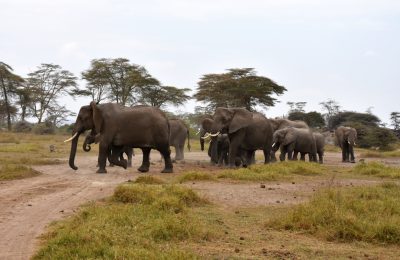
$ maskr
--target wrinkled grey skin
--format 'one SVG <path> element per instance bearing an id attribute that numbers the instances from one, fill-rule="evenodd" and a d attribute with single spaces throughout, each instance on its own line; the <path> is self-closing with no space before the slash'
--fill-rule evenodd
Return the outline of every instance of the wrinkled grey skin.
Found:
<path id="1" fill-rule="evenodd" d="M 321 164 L 323 164 L 324 151 L 325 141 L 325 137 L 320 133 L 315 132 L 313 133 L 316 144 L 316 146 L 318 157 L 318 162 Z M 296 160 L 297 160 L 297 154 L 300 152 L 296 150 L 294 152 L 293 159 Z M 301 154 L 301 158 L 300 159 L 304 161 L 305 159 L 305 153 L 299 153 Z M 309 155 L 309 159 L 311 162 L 310 153 Z"/>
<path id="2" fill-rule="evenodd" d="M 357 132 L 355 128 L 349 127 L 340 126 L 335 130 L 335 134 L 337 143 L 341 149 L 342 151 L 342 162 L 348 162 L 355 163 L 354 149 L 353 148 L 356 144 L 357 136 Z"/>
<path id="3" fill-rule="evenodd" d="M 275 151 L 281 148 L 280 160 L 283 161 L 285 160 L 286 154 L 288 154 L 288 160 L 293 160 L 293 152 L 296 151 L 302 154 L 301 160 L 305 160 L 304 155 L 308 153 L 310 157 L 310 161 L 316 162 L 317 158 L 316 154 L 317 152 L 315 140 L 314 136 L 310 129 L 302 129 L 291 127 L 285 127 L 287 128 L 280 129 L 274 132 L 273 137 L 274 146 L 273 148 Z"/>
<path id="4" fill-rule="evenodd" d="M 201 151 L 204 151 L 204 143 L 207 139 L 202 138 L 206 135 L 206 133 L 211 133 L 211 128 L 214 121 L 210 118 L 206 118 L 202 120 L 200 132 L 199 131 L 200 139 Z M 210 159 L 211 164 L 217 164 L 219 159 L 218 150 L 217 137 L 210 137 L 210 141 L 208 151 L 208 155 Z"/>
<path id="5" fill-rule="evenodd" d="M 97 105 L 94 101 L 88 106 L 81 107 L 76 120 L 72 135 L 78 134 L 72 140 L 70 153 L 69 164 L 72 169 L 76 170 L 77 168 L 74 163 L 79 135 L 88 130 L 94 130 L 97 134 L 95 138 L 99 143 L 99 153 L 98 162 L 99 166 L 98 173 L 106 173 L 106 162 L 110 149 L 112 150 L 110 160 L 114 164 L 126 168 L 127 164 L 126 160 L 119 160 L 119 156 L 122 152 L 124 146 L 135 148 L 141 148 L 143 153 L 143 158 L 142 165 L 137 169 L 142 172 L 148 172 L 150 164 L 149 157 L 151 149 L 157 149 L 164 156 L 165 167 L 162 172 L 172 172 L 173 168 L 170 156 L 169 141 L 169 123 L 164 113 L 159 109 L 152 107 L 135 107 L 129 108 L 120 106 L 119 104 L 108 103 Z"/>
<path id="6" fill-rule="evenodd" d="M 174 161 L 184 160 L 184 147 L 186 139 L 187 139 L 187 147 L 190 152 L 190 144 L 189 140 L 190 138 L 189 133 L 189 129 L 181 119 L 170 119 L 169 121 L 170 127 L 170 131 L 169 144 L 175 148 L 175 156 Z"/>
<path id="7" fill-rule="evenodd" d="M 309 127 L 306 122 L 299 120 L 294 120 L 296 121 L 285 119 L 278 118 L 276 119 L 270 119 L 273 129 L 274 132 L 280 129 L 286 128 L 287 127 L 291 127 L 300 128 L 309 129 Z M 275 154 L 276 150 L 274 149 L 272 149 L 271 154 L 271 161 L 276 161 L 276 156 Z M 297 158 L 297 157 L 298 156 L 294 157 Z"/>
<path id="8" fill-rule="evenodd" d="M 125 153 L 127 156 L 127 167 L 132 167 L 132 158 L 134 155 L 134 153 L 133 148 L 126 146 L 124 146 L 124 147 L 121 154 L 119 155 L 119 159 L 120 161 L 124 160 L 123 154 Z M 87 152 L 89 152 L 91 149 L 91 144 L 95 143 L 95 139 L 96 135 L 94 131 L 91 131 L 90 133 L 86 135 L 83 145 L 83 150 Z M 111 162 L 112 148 L 109 150 L 108 159 L 110 163 L 110 167 L 111 166 L 115 165 Z"/>
<path id="9" fill-rule="evenodd" d="M 218 166 L 227 165 L 229 164 L 229 156 L 228 158 L 229 152 L 229 146 L 230 144 L 228 134 L 224 133 L 225 134 L 218 134 L 216 142 L 217 146 L 218 162 Z"/>
<path id="10" fill-rule="evenodd" d="M 270 162 L 270 155 L 272 140 L 273 129 L 269 120 L 263 115 L 259 113 L 253 113 L 243 108 L 228 108 L 218 107 L 213 116 L 214 122 L 212 126 L 212 133 L 214 134 L 218 132 L 227 133 L 230 141 L 229 152 L 229 167 L 235 167 L 236 156 L 240 155 L 245 158 L 243 161 L 243 166 L 245 167 L 253 162 L 252 157 L 256 150 L 263 150 L 266 164 Z"/>

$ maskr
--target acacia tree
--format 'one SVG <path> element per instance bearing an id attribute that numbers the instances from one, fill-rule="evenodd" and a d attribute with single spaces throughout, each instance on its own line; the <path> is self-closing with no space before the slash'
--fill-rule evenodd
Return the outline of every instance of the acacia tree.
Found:
<path id="1" fill-rule="evenodd" d="M 265 107 L 272 106 L 277 102 L 273 95 L 281 95 L 287 89 L 284 87 L 279 85 L 267 77 L 261 76 L 257 76 L 255 70 L 252 68 L 244 68 L 242 69 L 228 69 L 228 73 L 216 74 L 204 74 L 198 84 L 197 91 L 194 95 L 197 101 L 208 103 L 214 109 L 219 106 L 226 107 L 243 107 L 254 112 L 256 104 Z"/>
<path id="2" fill-rule="evenodd" d="M 153 78 L 150 75 L 144 67 L 134 64 L 129 63 L 129 60 L 124 58 L 110 59 L 101 58 L 103 59 L 96 59 L 91 61 L 91 67 L 82 73 L 82 78 L 86 80 L 88 83 L 86 87 L 86 92 L 81 92 L 81 94 L 91 96 L 93 100 L 99 102 L 106 99 L 113 101 L 122 105 L 127 105 L 135 103 L 136 99 L 135 96 L 141 87 L 153 82 L 148 80 Z"/>
<path id="3" fill-rule="evenodd" d="M 392 125 L 394 130 L 397 131 L 399 131 L 400 129 L 400 112 L 392 112 L 390 115 L 391 125 Z"/>
<path id="4" fill-rule="evenodd" d="M 324 114 L 325 120 L 327 124 L 328 129 L 333 129 L 332 121 L 331 118 L 336 115 L 340 112 L 340 106 L 337 101 L 331 99 L 327 99 L 329 100 L 320 103 L 320 105 L 323 107 L 321 108 L 327 112 Z"/>
<path id="5" fill-rule="evenodd" d="M 57 106 L 57 100 L 62 93 L 74 96 L 77 90 L 78 90 L 76 81 L 77 79 L 72 73 L 66 70 L 62 70 L 61 66 L 53 64 L 41 64 L 36 71 L 28 74 L 28 79 L 27 79 L 29 86 L 32 91 L 33 97 L 31 107 L 33 116 L 37 118 L 39 123 L 41 123 L 46 113 Z"/>
<path id="6" fill-rule="evenodd" d="M 15 109 L 12 105 L 11 97 L 16 93 L 15 92 L 18 86 L 20 86 L 24 80 L 19 76 L 11 72 L 13 71 L 12 67 L 7 64 L 3 62 L 0 62 L 0 76 L 1 94 L 0 94 L 3 99 L 3 104 L 5 112 L 7 116 L 7 127 L 10 132 L 11 128 L 11 119 L 12 115 L 15 111 Z"/>
<path id="7" fill-rule="evenodd" d="M 140 89 L 139 100 L 141 103 L 153 106 L 160 108 L 168 104 L 176 106 L 182 105 L 185 102 L 191 98 L 185 93 L 191 90 L 187 88 L 181 89 L 171 86 L 163 86 L 155 84 L 156 85 L 148 85 Z"/>
<path id="8" fill-rule="evenodd" d="M 307 102 L 287 102 L 287 106 L 288 104 L 290 108 L 288 113 L 299 112 L 305 113 L 304 107 L 306 106 Z"/>

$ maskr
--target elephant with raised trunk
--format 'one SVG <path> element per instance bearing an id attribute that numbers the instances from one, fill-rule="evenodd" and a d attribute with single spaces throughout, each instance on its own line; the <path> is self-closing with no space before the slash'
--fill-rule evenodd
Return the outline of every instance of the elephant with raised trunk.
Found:
<path id="1" fill-rule="evenodd" d="M 253 162 L 252 158 L 256 150 L 263 150 L 265 159 L 264 163 L 269 163 L 272 141 L 273 128 L 269 120 L 263 115 L 259 113 L 253 113 L 243 108 L 228 108 L 218 107 L 213 116 L 214 121 L 212 125 L 212 134 L 223 133 L 227 133 L 230 141 L 229 152 L 229 167 L 235 167 L 236 158 L 239 154 L 243 159 L 243 166 L 245 167 Z"/>
<path id="2" fill-rule="evenodd" d="M 314 136 L 310 129 L 303 129 L 291 127 L 285 127 L 287 128 L 280 129 L 274 132 L 273 137 L 273 148 L 276 152 L 280 147 L 281 151 L 280 160 L 283 161 L 285 160 L 286 154 L 288 154 L 288 160 L 294 160 L 293 153 L 296 151 L 302 155 L 301 159 L 304 160 L 305 158 L 305 154 L 309 154 L 310 158 L 310 161 L 316 162 L 317 160 L 316 154 L 317 152 L 316 144 Z"/>
<path id="3" fill-rule="evenodd" d="M 350 127 L 340 126 L 335 131 L 336 140 L 342 151 L 342 162 L 348 162 L 355 163 L 354 149 L 353 148 L 356 144 L 357 136 L 357 132 L 355 128 Z"/>
<path id="4" fill-rule="evenodd" d="M 184 160 L 184 147 L 186 139 L 187 139 L 187 147 L 190 152 L 190 141 L 189 129 L 181 119 L 170 119 L 169 121 L 170 127 L 170 131 L 169 144 L 175 148 L 175 156 L 174 161 Z"/>
<path id="5" fill-rule="evenodd" d="M 75 170 L 78 170 L 74 163 L 79 136 L 87 130 L 94 130 L 96 134 L 96 142 L 99 142 L 99 151 L 98 162 L 99 166 L 98 173 L 106 173 L 106 161 L 111 148 L 111 162 L 116 165 L 126 168 L 127 164 L 126 160 L 118 160 L 124 146 L 135 148 L 141 148 L 143 155 L 142 165 L 137 169 L 142 172 L 148 172 L 150 164 L 149 157 L 151 149 L 156 149 L 160 152 L 164 159 L 165 167 L 161 172 L 173 172 L 173 167 L 170 156 L 169 141 L 170 128 L 168 120 L 165 114 L 159 109 L 152 107 L 134 107 L 130 108 L 112 103 L 98 104 L 91 102 L 90 106 L 82 106 L 77 117 L 71 138 L 65 141 L 72 141 L 69 162 L 70 167 Z"/>

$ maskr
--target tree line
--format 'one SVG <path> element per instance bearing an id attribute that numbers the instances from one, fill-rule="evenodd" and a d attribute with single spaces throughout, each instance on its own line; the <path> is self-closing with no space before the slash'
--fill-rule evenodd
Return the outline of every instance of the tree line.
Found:
<path id="1" fill-rule="evenodd" d="M 73 98 L 84 96 L 88 97 L 97 102 L 114 102 L 125 106 L 148 105 L 166 109 L 168 105 L 179 106 L 191 99 L 195 99 L 200 105 L 196 107 L 194 113 L 182 113 L 178 116 L 185 118 L 192 127 L 197 127 L 205 114 L 212 114 L 217 107 L 244 107 L 250 111 L 255 111 L 273 106 L 278 102 L 277 97 L 285 93 L 287 89 L 265 76 L 258 76 L 254 68 L 236 68 L 228 69 L 223 73 L 212 73 L 203 75 L 197 84 L 194 95 L 190 95 L 191 88 L 179 88 L 175 86 L 164 85 L 147 71 L 145 67 L 131 62 L 125 58 L 110 59 L 102 58 L 92 60 L 88 69 L 82 72 L 79 78 L 69 71 L 56 64 L 43 63 L 25 77 L 16 74 L 10 65 L 0 61 L 0 126 L 11 130 L 13 123 L 23 122 L 28 118 L 34 118 L 38 124 L 46 124 L 52 126 L 61 125 L 68 117 L 76 115 L 60 103 L 60 97 L 67 95 Z M 308 102 L 288 102 L 289 108 L 287 117 L 292 120 L 302 120 L 308 123 L 311 127 L 331 130 L 341 124 L 358 122 L 368 127 L 385 128 L 377 117 L 369 113 L 362 113 L 342 111 L 338 103 L 332 99 L 320 103 L 323 113 L 315 111 L 305 112 L 304 108 Z M 400 135 L 400 112 L 392 112 L 391 119 L 394 133 Z M 80 78 L 86 83 L 80 88 L 78 84 Z"/>

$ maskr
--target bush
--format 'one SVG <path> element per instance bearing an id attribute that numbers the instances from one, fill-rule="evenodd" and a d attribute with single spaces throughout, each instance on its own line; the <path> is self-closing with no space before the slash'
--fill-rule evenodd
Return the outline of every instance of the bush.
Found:
<path id="1" fill-rule="evenodd" d="M 54 126 L 46 122 L 47 123 L 41 123 L 34 126 L 33 131 L 36 134 L 42 135 L 47 134 L 54 134 L 56 129 Z"/>
<path id="2" fill-rule="evenodd" d="M 27 133 L 32 131 L 33 127 L 34 126 L 30 123 L 26 121 L 19 121 L 13 125 L 13 130 L 14 132 Z"/>

